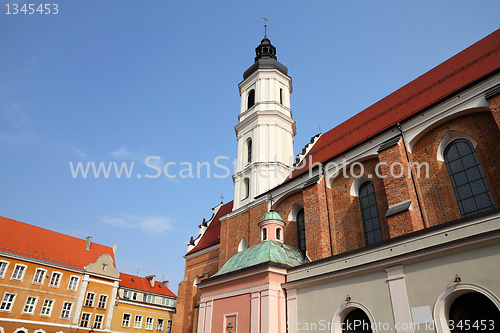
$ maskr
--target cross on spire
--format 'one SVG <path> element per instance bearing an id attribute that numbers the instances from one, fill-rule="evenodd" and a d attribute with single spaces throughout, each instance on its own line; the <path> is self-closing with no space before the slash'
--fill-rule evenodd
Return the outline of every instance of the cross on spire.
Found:
<path id="1" fill-rule="evenodd" d="M 268 196 L 269 210 L 272 210 L 272 207 L 274 199 L 271 193 L 270 192 Z"/>
<path id="2" fill-rule="evenodd" d="M 267 25 L 268 19 L 265 17 L 262 18 L 265 20 L 265 37 L 263 38 L 267 38 Z"/>

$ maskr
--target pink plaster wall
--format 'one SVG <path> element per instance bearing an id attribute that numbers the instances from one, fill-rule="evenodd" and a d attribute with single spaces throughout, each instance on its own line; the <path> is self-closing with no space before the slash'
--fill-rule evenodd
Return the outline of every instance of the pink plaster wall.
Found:
<path id="1" fill-rule="evenodd" d="M 250 311 L 251 301 L 250 294 L 244 294 L 242 295 L 216 300 L 213 302 L 212 325 L 212 332 L 225 332 L 223 325 L 224 325 L 224 318 L 226 314 L 232 314 L 237 313 L 237 325 L 236 323 L 237 330 L 232 332 L 239 333 L 250 332 Z"/>

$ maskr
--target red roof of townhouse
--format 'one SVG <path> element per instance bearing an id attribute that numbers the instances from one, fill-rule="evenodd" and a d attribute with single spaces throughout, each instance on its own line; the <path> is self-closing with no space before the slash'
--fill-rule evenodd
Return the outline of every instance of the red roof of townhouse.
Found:
<path id="1" fill-rule="evenodd" d="M 155 280 L 154 287 L 152 287 L 148 279 L 141 277 L 127 274 L 123 273 L 120 273 L 120 277 L 121 281 L 119 282 L 119 286 L 148 292 L 162 295 L 166 296 L 177 297 L 171 290 L 170 291 L 166 285 L 161 282 Z"/>
<path id="2" fill-rule="evenodd" d="M 210 246 L 220 243 L 220 235 L 221 225 L 220 218 L 225 215 L 231 212 L 233 208 L 233 201 L 232 201 L 225 204 L 220 208 L 205 232 L 199 241 L 194 248 L 187 253 L 190 254 L 209 247 Z"/>
<path id="3" fill-rule="evenodd" d="M 346 152 L 354 147 L 400 122 L 428 108 L 475 83 L 499 71 L 500 67 L 500 29 L 499 29 L 401 88 L 321 136 L 309 152 L 304 158 L 305 164 L 291 174 L 292 179 L 308 171 L 310 165 L 317 163 L 324 163 Z"/>
<path id="4" fill-rule="evenodd" d="M 86 250 L 86 240 L 77 238 L 7 218 L 0 216 L 0 252 L 7 253 L 73 268 L 82 269 L 88 264 L 96 262 L 97 258 L 104 254 L 109 254 L 113 260 L 115 266 L 113 248 L 95 243 L 91 243 L 89 250 Z"/>

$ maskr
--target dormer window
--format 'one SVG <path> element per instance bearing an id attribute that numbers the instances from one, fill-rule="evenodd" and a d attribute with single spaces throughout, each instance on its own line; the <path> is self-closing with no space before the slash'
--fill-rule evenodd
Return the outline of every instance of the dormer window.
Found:
<path id="1" fill-rule="evenodd" d="M 249 91 L 247 101 L 247 109 L 251 108 L 255 103 L 255 90 L 253 89 Z"/>

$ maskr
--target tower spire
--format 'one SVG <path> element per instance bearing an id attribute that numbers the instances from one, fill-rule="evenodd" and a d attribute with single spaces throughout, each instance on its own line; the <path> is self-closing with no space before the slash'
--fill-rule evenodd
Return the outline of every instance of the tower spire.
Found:
<path id="1" fill-rule="evenodd" d="M 262 18 L 265 20 L 265 34 L 264 38 L 267 38 L 267 25 L 268 19 L 265 17 Z"/>

